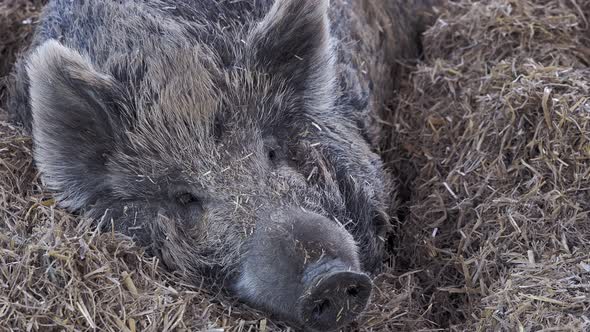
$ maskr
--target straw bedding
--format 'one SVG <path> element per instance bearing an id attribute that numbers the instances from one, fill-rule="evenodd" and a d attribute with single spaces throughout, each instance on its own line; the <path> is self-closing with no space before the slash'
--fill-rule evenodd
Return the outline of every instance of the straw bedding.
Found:
<path id="1" fill-rule="evenodd" d="M 385 139 L 390 149 L 385 154 L 393 166 L 406 176 L 403 186 L 408 195 L 406 218 L 401 226 L 398 256 L 404 268 L 416 270 L 426 317 L 441 327 L 449 327 L 453 330 L 510 330 L 535 331 L 546 329 L 579 331 L 590 330 L 590 141 L 590 68 L 589 3 L 580 1 L 539 0 L 531 1 L 488 0 L 484 1 L 460 1 L 449 4 L 448 10 L 424 36 L 425 58 L 413 71 L 390 118 L 392 136 Z"/>
<path id="2" fill-rule="evenodd" d="M 390 168 L 399 175 L 401 201 L 393 234 L 389 240 L 390 253 L 383 273 L 377 276 L 373 301 L 364 316 L 350 329 L 382 331 L 396 330 L 507 331 L 590 331 L 590 79 L 590 4 L 580 0 L 460 0 L 450 2 L 424 37 L 424 57 L 416 64 L 408 64 L 397 99 L 382 122 L 388 134 L 382 138 L 382 153 Z M 240 303 L 200 285 L 187 285 L 181 278 L 163 270 L 128 239 L 115 233 L 98 234 L 87 221 L 59 209 L 41 184 L 31 159 L 31 140 L 18 129 L 0 119 L 0 330 L 75 330 L 152 331 L 188 330 L 263 331 L 286 329 L 283 324 L 269 320 Z M 18 49 L 25 46 L 43 1 L 12 0 L 0 3 L 0 77 L 5 77 Z M 5 99 L 5 91 L 0 83 L 0 98 Z"/>

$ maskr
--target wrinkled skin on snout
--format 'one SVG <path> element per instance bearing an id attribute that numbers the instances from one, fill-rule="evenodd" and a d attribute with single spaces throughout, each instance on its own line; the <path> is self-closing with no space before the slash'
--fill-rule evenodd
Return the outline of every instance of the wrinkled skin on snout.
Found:
<path id="1" fill-rule="evenodd" d="M 324 331 L 338 328 L 354 320 L 365 307 L 371 293 L 371 281 L 367 274 L 379 265 L 388 218 L 386 210 L 390 184 L 378 156 L 372 152 L 360 125 L 370 106 L 355 68 L 340 69 L 335 51 L 336 40 L 331 36 L 327 0 L 294 0 L 220 3 L 176 1 L 78 1 L 54 0 L 45 10 L 31 52 L 17 66 L 11 108 L 26 127 L 31 128 L 34 142 L 35 161 L 47 186 L 57 193 L 60 205 L 96 219 L 100 225 L 128 234 L 171 269 L 177 270 L 194 280 L 204 275 L 214 276 L 230 293 L 256 307 L 305 328 Z"/>

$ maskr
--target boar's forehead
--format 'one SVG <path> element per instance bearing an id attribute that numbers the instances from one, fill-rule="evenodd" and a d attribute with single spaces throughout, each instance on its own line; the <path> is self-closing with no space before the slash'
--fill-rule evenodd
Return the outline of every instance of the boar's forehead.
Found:
<path id="1" fill-rule="evenodd" d="M 285 78 L 251 64 L 246 64 L 245 55 L 233 54 L 231 64 L 226 63 L 219 51 L 203 45 L 168 48 L 164 50 L 155 45 L 143 47 L 150 48 L 141 55 L 133 56 L 125 56 L 125 62 L 114 56 L 106 65 L 117 80 L 126 85 L 133 101 L 138 118 L 136 126 L 150 121 L 168 125 L 163 120 L 177 120 L 173 123 L 176 127 L 184 121 L 190 123 L 197 121 L 201 133 L 206 136 L 214 121 L 222 121 L 225 127 L 247 124 L 266 127 L 285 121 L 284 119 L 298 109 L 301 100 L 289 82 Z M 243 53 L 247 50 L 234 49 L 231 53 Z"/>
<path id="2" fill-rule="evenodd" d="M 132 81 L 134 106 L 129 123 L 112 159 L 112 168 L 118 176 L 149 176 L 154 181 L 160 178 L 196 179 L 200 182 L 217 178 L 227 181 L 242 181 L 259 177 L 265 170 L 265 150 L 271 140 L 274 144 L 288 136 L 292 141 L 298 135 L 289 135 L 285 132 L 298 132 L 304 117 L 296 115 L 303 112 L 297 98 L 287 85 L 267 74 L 244 68 L 234 68 L 230 71 L 221 69 L 215 63 L 213 53 L 185 49 L 168 53 L 168 58 L 154 57 L 129 65 L 142 67 L 144 79 L 138 83 Z"/>
<path id="3" fill-rule="evenodd" d="M 279 136 L 286 137 L 285 133 L 296 131 L 305 121 L 305 111 L 302 100 L 285 81 L 266 73 L 260 71 L 247 69 L 236 69 L 230 74 L 226 76 L 224 81 L 217 89 L 218 97 L 222 102 L 215 115 L 213 136 L 217 141 L 227 142 L 236 141 L 241 142 L 248 141 L 248 137 L 259 136 L 265 138 L 271 136 Z"/>
<path id="4" fill-rule="evenodd" d="M 239 159 L 243 149 L 251 149 L 259 144 L 264 137 L 283 134 L 287 131 L 297 130 L 298 125 L 303 123 L 305 118 L 301 100 L 285 81 L 262 71 L 238 65 L 227 68 L 222 66 L 216 52 L 205 47 L 180 49 L 138 59 L 131 59 L 123 65 L 119 63 L 112 71 L 118 73 L 118 79 L 127 84 L 133 105 L 128 136 L 132 150 L 143 155 L 162 154 L 185 161 L 187 156 L 203 156 L 199 159 L 207 159 L 207 153 L 222 147 L 225 152 L 229 151 Z M 129 73 L 134 73 L 132 78 Z"/>

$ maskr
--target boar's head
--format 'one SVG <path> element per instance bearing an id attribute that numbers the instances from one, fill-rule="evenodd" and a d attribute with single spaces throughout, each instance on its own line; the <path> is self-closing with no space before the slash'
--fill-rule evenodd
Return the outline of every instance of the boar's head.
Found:
<path id="1" fill-rule="evenodd" d="M 81 212 L 133 237 L 166 265 L 191 277 L 206 275 L 221 277 L 228 291 L 250 304 L 311 329 L 328 330 L 350 322 L 365 308 L 372 286 L 366 274 L 380 262 L 383 232 L 387 223 L 386 198 L 389 185 L 379 160 L 362 137 L 339 79 L 327 14 L 328 0 L 277 1 L 261 19 L 231 32 L 212 45 L 163 44 L 144 39 L 141 53 L 109 56 L 98 65 L 90 52 L 77 51 L 52 39 L 42 44 L 28 59 L 36 163 L 48 187 L 58 192 L 60 203 L 69 209 Z"/>

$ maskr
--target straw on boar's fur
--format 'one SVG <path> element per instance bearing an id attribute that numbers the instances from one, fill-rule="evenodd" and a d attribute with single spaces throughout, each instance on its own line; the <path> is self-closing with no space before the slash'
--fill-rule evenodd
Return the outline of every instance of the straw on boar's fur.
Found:
<path id="1" fill-rule="evenodd" d="M 392 135 L 383 139 L 383 157 L 400 176 L 404 206 L 399 212 L 399 221 L 390 241 L 391 251 L 384 273 L 377 277 L 374 298 L 365 315 L 352 329 L 381 331 L 400 330 L 443 330 L 467 331 L 551 329 L 577 331 L 590 329 L 590 20 L 590 4 L 577 0 L 462 0 L 450 2 L 424 39 L 424 58 L 401 83 L 398 99 L 382 122 Z M 164 271 L 128 239 L 113 233 L 99 234 L 89 227 L 90 223 L 60 210 L 39 182 L 31 160 L 31 139 L 3 121 L 0 130 L 0 327 L 10 329 L 50 330 L 55 329 L 130 331 L 202 330 L 255 331 L 284 329 L 245 306 L 195 285 L 187 285 L 179 278 Z M 4 76 L 16 50 L 14 42 L 24 42 L 36 17 L 40 2 L 20 0 L 0 3 L 0 75 Z"/>

